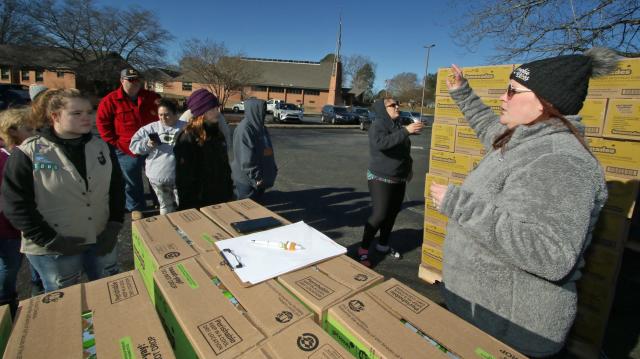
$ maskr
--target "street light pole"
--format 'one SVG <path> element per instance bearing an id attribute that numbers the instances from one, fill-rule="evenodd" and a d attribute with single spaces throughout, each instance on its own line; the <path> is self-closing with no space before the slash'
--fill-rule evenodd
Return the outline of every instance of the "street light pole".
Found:
<path id="1" fill-rule="evenodd" d="M 422 98 L 421 103 L 421 113 L 420 111 L 422 121 L 424 103 L 424 99 L 426 84 L 427 77 L 428 73 L 428 69 L 429 57 L 431 48 L 435 47 L 437 45 L 433 44 L 432 44 L 427 46 L 423 46 L 423 48 L 427 49 L 426 59 L 425 72 L 424 78 L 423 81 Z"/>

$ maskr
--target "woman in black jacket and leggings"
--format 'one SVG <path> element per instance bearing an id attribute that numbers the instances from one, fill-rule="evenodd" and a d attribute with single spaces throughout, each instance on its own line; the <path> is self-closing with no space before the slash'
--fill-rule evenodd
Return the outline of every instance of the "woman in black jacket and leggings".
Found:
<path id="1" fill-rule="evenodd" d="M 412 178 L 412 160 L 410 155 L 411 143 L 408 136 L 417 133 L 424 127 L 421 123 L 412 123 L 406 126 L 401 125 L 398 101 L 391 99 L 377 100 L 373 105 L 376 116 L 369 130 L 370 161 L 367 173 L 368 185 L 372 201 L 372 213 L 365 224 L 362 243 L 358 251 L 359 260 L 363 265 L 371 266 L 369 259 L 369 247 L 379 229 L 380 233 L 379 243 L 375 246 L 377 251 L 385 254 L 390 253 L 396 257 L 400 255 L 388 245 L 389 236 L 393 227 L 396 217 L 400 210 L 404 196 L 407 182 Z"/>

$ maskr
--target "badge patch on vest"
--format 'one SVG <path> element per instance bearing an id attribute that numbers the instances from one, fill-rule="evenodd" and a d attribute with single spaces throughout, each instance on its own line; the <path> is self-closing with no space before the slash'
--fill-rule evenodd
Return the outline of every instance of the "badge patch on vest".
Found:
<path id="1" fill-rule="evenodd" d="M 34 166 L 34 170 L 59 170 L 59 165 L 42 155 L 37 153 L 35 156 Z"/>
<path id="2" fill-rule="evenodd" d="M 98 161 L 101 165 L 105 165 L 106 163 L 106 159 L 102 151 L 100 151 L 100 152 L 97 159 L 98 159 Z"/>

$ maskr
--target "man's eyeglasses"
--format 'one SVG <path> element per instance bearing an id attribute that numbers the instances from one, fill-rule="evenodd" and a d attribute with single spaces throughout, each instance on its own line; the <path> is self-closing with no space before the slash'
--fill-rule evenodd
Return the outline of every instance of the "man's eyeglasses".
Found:
<path id="1" fill-rule="evenodd" d="M 399 105 L 396 101 L 396 103 L 392 103 L 386 106 L 387 107 L 399 107 Z"/>
<path id="2" fill-rule="evenodd" d="M 533 92 L 532 90 L 517 88 L 511 86 L 511 84 L 509 84 L 509 85 L 506 92 L 508 100 L 509 99 L 510 99 L 515 95 L 519 93 Z"/>
<path id="3" fill-rule="evenodd" d="M 125 80 L 127 80 L 129 82 L 135 83 L 139 81 L 139 78 L 125 78 Z"/>

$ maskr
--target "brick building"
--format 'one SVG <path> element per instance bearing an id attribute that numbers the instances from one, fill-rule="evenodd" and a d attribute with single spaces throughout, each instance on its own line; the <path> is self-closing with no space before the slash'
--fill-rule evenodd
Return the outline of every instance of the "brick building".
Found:
<path id="1" fill-rule="evenodd" d="M 76 88 L 76 76 L 69 66 L 65 56 L 58 49 L 48 48 L 23 46 L 9 45 L 0 45 L 0 83 L 6 83 L 28 85 L 36 83 L 52 88 Z"/>
<path id="2" fill-rule="evenodd" d="M 271 99 L 277 99 L 303 106 L 307 113 L 319 112 L 324 104 L 351 104 L 352 96 L 348 88 L 341 87 L 341 66 L 339 61 L 334 61 L 335 56 L 327 56 L 320 62 L 288 60 L 253 58 L 243 58 L 247 66 L 252 66 L 258 75 L 255 80 L 245 86 L 242 91 L 235 92 L 229 99 L 225 105 L 229 108 L 235 103 L 247 98 L 253 97 L 266 100 Z M 154 80 L 147 82 L 147 87 L 157 92 L 163 96 L 184 99 L 197 89 L 205 87 L 195 76 L 167 70 L 155 69 L 150 77 Z M 341 88 L 340 92 L 331 93 L 334 88 Z"/>

